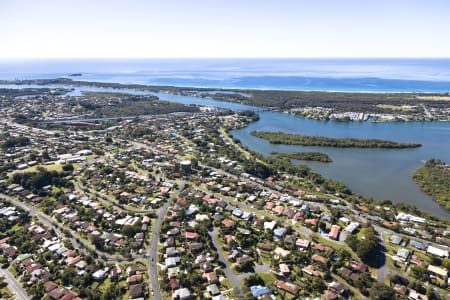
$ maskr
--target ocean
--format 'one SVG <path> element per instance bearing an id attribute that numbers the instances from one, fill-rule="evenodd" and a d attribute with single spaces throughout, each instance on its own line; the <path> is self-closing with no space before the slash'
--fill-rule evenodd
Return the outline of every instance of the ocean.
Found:
<path id="1" fill-rule="evenodd" d="M 74 73 L 81 73 L 83 76 L 71 77 L 75 80 L 145 84 L 152 85 L 167 85 L 197 87 L 257 89 L 338 91 L 369 92 L 409 92 L 444 93 L 450 92 L 450 59 L 113 59 L 29 59 L 25 60 L 0 60 L 0 79 L 30 79 L 64 77 Z"/>

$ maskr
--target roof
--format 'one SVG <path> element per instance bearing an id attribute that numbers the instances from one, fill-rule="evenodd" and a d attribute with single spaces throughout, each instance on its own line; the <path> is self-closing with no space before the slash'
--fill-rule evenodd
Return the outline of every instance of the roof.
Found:
<path id="1" fill-rule="evenodd" d="M 260 285 L 256 285 L 258 286 L 251 286 L 250 289 L 251 292 L 254 297 L 257 298 L 265 294 L 270 293 L 270 289 L 268 287 L 264 287 Z"/>
<path id="2" fill-rule="evenodd" d="M 410 251 L 406 249 L 402 248 L 403 249 L 399 249 L 397 252 L 397 256 L 401 257 L 402 258 L 407 259 L 409 257 Z"/>
<path id="3" fill-rule="evenodd" d="M 428 253 L 441 257 L 448 257 L 449 255 L 448 250 L 444 250 L 436 247 L 434 246 L 429 246 L 427 250 L 427 254 Z"/>
<path id="4" fill-rule="evenodd" d="M 187 288 L 182 288 L 175 291 L 174 290 L 173 296 L 174 300 L 176 297 L 179 297 L 179 299 L 185 299 L 191 297 L 191 293 L 189 289 Z"/>
<path id="5" fill-rule="evenodd" d="M 338 237 L 340 229 L 340 226 L 336 225 L 332 225 L 329 234 L 328 233 L 329 238 L 335 239 L 335 241 Z"/>
<path id="6" fill-rule="evenodd" d="M 172 278 L 169 280 L 169 284 L 172 290 L 174 290 L 179 289 L 180 285 L 179 286 L 179 282 L 176 278 Z"/>
<path id="7" fill-rule="evenodd" d="M 273 245 L 270 243 L 265 243 L 259 242 L 258 244 L 257 242 L 257 247 L 262 250 L 269 251 L 271 251 L 273 249 Z"/>
<path id="8" fill-rule="evenodd" d="M 391 236 L 390 241 L 392 243 L 397 245 L 401 243 L 402 239 L 400 236 L 394 234 L 394 235 Z"/>
<path id="9" fill-rule="evenodd" d="M 317 226 L 318 220 L 319 219 L 307 219 L 303 222 L 305 222 L 305 224 L 310 224 L 315 226 L 316 224 Z"/>
<path id="10" fill-rule="evenodd" d="M 199 237 L 198 233 L 194 232 L 186 232 L 185 235 L 186 238 L 189 239 L 197 239 Z"/>
<path id="11" fill-rule="evenodd" d="M 283 236 L 287 229 L 283 227 L 279 228 L 278 228 L 273 231 L 275 236 L 279 237 Z"/>
<path id="12" fill-rule="evenodd" d="M 303 248 L 308 248 L 310 244 L 310 241 L 305 239 L 297 239 L 296 242 L 296 246 Z"/>
<path id="13" fill-rule="evenodd" d="M 353 272 L 349 269 L 344 267 L 342 267 L 338 270 L 338 274 L 340 274 L 344 276 L 348 276 L 346 277 L 351 276 L 349 275 Z"/>
<path id="14" fill-rule="evenodd" d="M 272 229 L 274 229 L 276 225 L 276 221 L 274 220 L 270 222 L 265 221 L 267 222 L 264 222 L 264 229 L 274 230 Z"/>
<path id="15" fill-rule="evenodd" d="M 104 276 L 106 272 L 102 269 L 100 269 L 98 270 L 92 274 L 92 277 L 95 278 L 103 278 L 103 276 Z"/>
<path id="16" fill-rule="evenodd" d="M 312 255 L 311 259 L 315 261 L 319 262 L 325 265 L 328 264 L 328 259 L 324 257 L 317 254 L 313 254 L 315 255 Z"/>
<path id="17" fill-rule="evenodd" d="M 233 226 L 234 226 L 235 222 L 232 220 L 228 219 L 224 219 L 222 222 L 222 223 L 225 227 L 229 228 Z"/>
<path id="18" fill-rule="evenodd" d="M 58 286 L 55 282 L 51 281 L 48 281 L 44 283 L 45 292 L 47 293 L 58 287 Z"/>
<path id="19" fill-rule="evenodd" d="M 286 291 L 294 295 L 295 295 L 300 291 L 300 287 L 293 283 L 281 280 L 276 280 L 274 283 L 274 285 L 278 288 Z"/>
<path id="20" fill-rule="evenodd" d="M 356 273 L 352 273 L 349 278 L 350 278 L 351 281 L 355 282 L 359 280 L 360 279 L 360 275 Z"/>
<path id="21" fill-rule="evenodd" d="M 286 264 L 283 263 L 279 264 L 280 271 L 283 273 L 289 273 L 290 271 L 289 266 Z"/>
<path id="22" fill-rule="evenodd" d="M 212 295 L 216 295 L 220 293 L 220 291 L 216 284 L 212 284 L 208 286 L 207 285 L 206 290 Z"/>
<path id="23" fill-rule="evenodd" d="M 56 288 L 52 290 L 48 293 L 49 296 L 54 299 L 58 299 L 62 297 L 65 293 L 65 289 L 61 287 L 57 287 L 59 288 Z"/>
<path id="24" fill-rule="evenodd" d="M 446 268 L 442 268 L 437 266 L 431 265 L 428 266 L 428 271 L 435 274 L 440 276 L 442 277 L 446 277 L 448 274 L 448 270 Z"/>
<path id="25" fill-rule="evenodd" d="M 20 262 L 28 258 L 32 257 L 32 254 L 21 254 L 16 258 L 17 259 L 15 260 Z"/>
<path id="26" fill-rule="evenodd" d="M 302 269 L 302 271 L 312 276 L 319 277 L 324 275 L 324 273 L 316 270 L 313 265 L 308 265 Z"/>
<path id="27" fill-rule="evenodd" d="M 359 226 L 360 224 L 357 222 L 352 222 L 345 228 L 345 232 L 346 231 L 350 233 L 353 233 Z"/>
<path id="28" fill-rule="evenodd" d="M 272 211 L 278 214 L 282 214 L 285 208 L 282 206 L 276 206 L 276 207 L 272 209 Z"/>
<path id="29" fill-rule="evenodd" d="M 211 271 L 213 272 L 204 273 L 202 276 L 202 278 L 206 278 L 208 282 L 216 282 L 218 278 L 217 277 L 217 273 L 216 275 L 215 271 Z"/>
<path id="30" fill-rule="evenodd" d="M 363 273 L 367 272 L 367 268 L 368 269 L 366 265 L 365 264 L 361 262 L 353 261 L 351 265 L 353 269 L 359 272 Z"/>
<path id="31" fill-rule="evenodd" d="M 323 294 L 322 295 L 322 299 L 327 300 L 334 300 L 338 298 L 338 295 L 337 295 L 333 292 L 329 290 L 325 290 Z"/>
<path id="32" fill-rule="evenodd" d="M 425 250 L 427 246 L 423 243 L 418 241 L 412 240 L 411 239 L 410 244 L 411 246 L 421 250 Z"/>
<path id="33" fill-rule="evenodd" d="M 289 255 L 290 253 L 290 251 L 283 249 L 279 247 L 278 247 L 274 250 L 274 254 L 278 255 L 282 257 L 285 257 Z"/>
<path id="34" fill-rule="evenodd" d="M 141 297 L 143 294 L 143 288 L 142 284 L 138 283 L 140 284 L 134 284 L 129 286 L 129 296 L 131 299 L 135 299 Z"/>
<path id="35" fill-rule="evenodd" d="M 344 284 L 338 281 L 333 281 L 329 286 L 329 288 L 333 290 L 339 292 L 337 293 L 342 293 L 346 291 L 347 288 L 346 288 Z"/>
<path id="36" fill-rule="evenodd" d="M 127 278 L 127 282 L 130 284 L 138 283 L 142 281 L 142 274 L 136 274 L 138 275 L 133 275 Z"/>

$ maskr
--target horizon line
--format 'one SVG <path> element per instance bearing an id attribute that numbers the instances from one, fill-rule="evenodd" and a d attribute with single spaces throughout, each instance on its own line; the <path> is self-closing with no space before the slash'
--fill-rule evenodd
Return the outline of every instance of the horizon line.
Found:
<path id="1" fill-rule="evenodd" d="M 397 56 L 387 57 L 365 56 L 345 57 L 334 57 L 330 56 L 316 57 L 270 57 L 271 56 L 263 57 L 247 57 L 242 57 L 0 57 L 0 61 L 15 60 L 66 60 L 70 59 L 77 60 L 117 60 L 121 59 L 130 60 L 156 59 L 167 60 L 187 59 L 197 60 L 220 59 L 226 60 L 228 59 L 232 60 L 233 59 L 281 59 L 279 60 L 288 59 L 450 59 L 450 57 L 430 57 L 422 56 L 401 57 Z"/>

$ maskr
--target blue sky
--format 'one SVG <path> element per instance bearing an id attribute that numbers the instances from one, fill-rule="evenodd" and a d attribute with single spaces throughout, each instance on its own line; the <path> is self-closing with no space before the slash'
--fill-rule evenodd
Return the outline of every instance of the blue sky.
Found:
<path id="1" fill-rule="evenodd" d="M 0 0 L 0 26 L 2 30 L 0 50 L 0 58 L 82 58 L 221 57 L 450 57 L 450 17 L 450 1 L 446 0 L 287 0 L 167 0 L 161 1 L 141 0 Z"/>

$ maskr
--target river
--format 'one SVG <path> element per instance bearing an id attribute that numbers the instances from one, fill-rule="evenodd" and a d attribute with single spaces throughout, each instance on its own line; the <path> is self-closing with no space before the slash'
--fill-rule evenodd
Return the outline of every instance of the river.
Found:
<path id="1" fill-rule="evenodd" d="M 422 210 L 443 218 L 450 218 L 450 213 L 421 191 L 411 178 L 412 172 L 422 165 L 424 161 L 430 158 L 439 158 L 450 163 L 450 122 L 416 122 L 392 123 L 348 122 L 318 121 L 305 119 L 278 112 L 264 111 L 259 113 L 260 119 L 247 127 L 232 131 L 233 136 L 239 139 L 243 145 L 264 155 L 268 155 L 273 151 L 287 152 L 306 151 L 318 151 L 328 154 L 334 162 L 328 164 L 313 162 L 305 162 L 310 168 L 327 177 L 345 183 L 352 191 L 377 200 L 389 199 L 393 202 L 405 202 L 416 206 Z M 318 135 L 336 137 L 376 138 L 396 141 L 421 143 L 423 147 L 411 149 L 395 149 L 391 150 L 369 149 L 311 147 L 276 145 L 250 135 L 252 130 L 261 131 L 279 131 L 309 135 Z M 68 94 L 72 96 L 81 95 L 81 91 L 126 92 L 136 94 L 148 94 L 155 95 L 164 100 L 188 104 L 193 104 L 237 110 L 256 109 L 251 106 L 197 97 L 119 89 L 87 87 L 75 87 L 74 91 Z M 60 87 L 73 88 L 70 86 L 2 85 L 2 87 L 18 88 L 31 87 Z"/>

